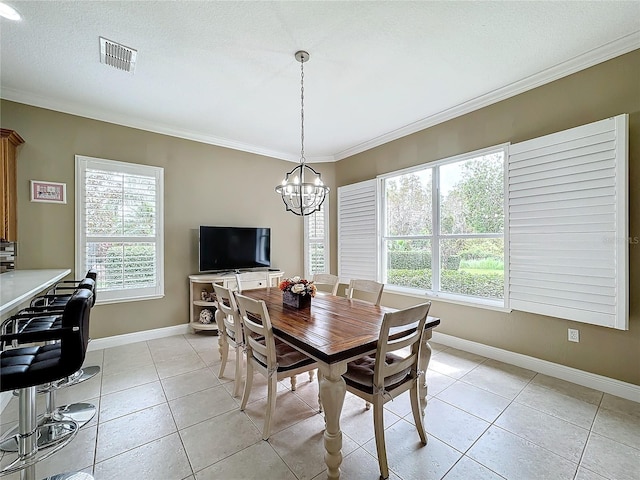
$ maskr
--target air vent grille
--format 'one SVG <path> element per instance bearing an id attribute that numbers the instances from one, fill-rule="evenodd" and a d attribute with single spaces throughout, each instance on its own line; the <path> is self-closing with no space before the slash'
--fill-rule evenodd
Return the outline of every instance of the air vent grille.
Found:
<path id="1" fill-rule="evenodd" d="M 137 50 L 125 46 L 104 38 L 100 36 L 100 59 L 101 63 L 108 65 L 127 72 L 133 73 L 135 69 L 137 54 Z"/>

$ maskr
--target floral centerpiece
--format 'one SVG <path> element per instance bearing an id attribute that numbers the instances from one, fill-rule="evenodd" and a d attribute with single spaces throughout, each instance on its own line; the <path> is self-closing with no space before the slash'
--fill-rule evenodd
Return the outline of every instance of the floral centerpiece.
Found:
<path id="1" fill-rule="evenodd" d="M 280 282 L 279 289 L 283 291 L 283 304 L 298 308 L 302 308 L 309 307 L 311 302 L 311 297 L 315 296 L 317 289 L 313 282 L 303 279 L 299 275 L 291 278 L 287 278 Z"/>

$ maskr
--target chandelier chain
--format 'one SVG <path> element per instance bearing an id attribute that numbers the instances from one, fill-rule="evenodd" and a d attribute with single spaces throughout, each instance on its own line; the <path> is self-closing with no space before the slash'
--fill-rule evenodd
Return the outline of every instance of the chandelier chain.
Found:
<path id="1" fill-rule="evenodd" d="M 301 163 L 305 164 L 304 145 L 304 61 L 301 61 L 301 120 Z"/>

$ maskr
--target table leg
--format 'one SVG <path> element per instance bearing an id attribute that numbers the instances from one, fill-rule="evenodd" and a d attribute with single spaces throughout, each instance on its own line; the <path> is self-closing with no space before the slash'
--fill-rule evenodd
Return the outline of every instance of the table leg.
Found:
<path id="1" fill-rule="evenodd" d="M 346 372 L 347 364 L 344 362 L 330 365 L 324 364 L 320 364 L 321 375 L 319 375 L 320 384 L 319 388 L 321 401 L 325 414 L 325 430 L 324 435 L 325 457 L 325 462 L 327 466 L 327 479 L 340 479 L 340 466 L 342 462 L 342 433 L 340 427 L 340 418 L 346 393 L 346 385 L 344 380 L 341 375 Z"/>
<path id="2" fill-rule="evenodd" d="M 421 381 L 419 381 L 419 393 L 421 413 L 424 420 L 425 411 L 427 404 L 428 385 L 427 384 L 427 371 L 430 361 L 432 353 L 432 350 L 428 342 L 432 337 L 432 332 L 430 328 L 423 333 L 423 344 L 420 353 L 418 369 L 423 373 L 423 377 Z"/>

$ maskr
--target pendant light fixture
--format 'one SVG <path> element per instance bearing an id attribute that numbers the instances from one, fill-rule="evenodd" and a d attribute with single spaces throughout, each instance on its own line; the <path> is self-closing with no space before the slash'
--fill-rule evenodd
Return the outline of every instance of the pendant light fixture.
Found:
<path id="1" fill-rule="evenodd" d="M 275 188 L 276 192 L 280 194 L 287 210 L 297 215 L 302 216 L 309 215 L 319 210 L 329 190 L 329 188 L 323 184 L 320 174 L 306 164 L 304 152 L 304 63 L 308 61 L 310 57 L 306 51 L 299 51 L 294 54 L 296 59 L 301 65 L 301 156 L 299 165 L 287 173 L 282 183 Z"/>

